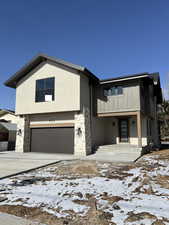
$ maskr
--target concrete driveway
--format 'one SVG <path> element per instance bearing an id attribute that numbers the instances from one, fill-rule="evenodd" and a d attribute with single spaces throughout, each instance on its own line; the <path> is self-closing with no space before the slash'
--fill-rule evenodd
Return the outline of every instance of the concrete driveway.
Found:
<path id="1" fill-rule="evenodd" d="M 96 152 L 95 154 L 89 155 L 85 157 L 76 157 L 73 155 L 63 154 L 59 154 L 37 153 L 30 152 L 26 153 L 19 153 L 10 151 L 4 152 L 0 152 L 0 179 L 20 173 L 24 172 L 41 167 L 51 164 L 56 163 L 63 160 L 73 160 L 78 159 L 85 160 L 89 160 L 113 162 L 132 162 L 137 159 L 140 155 L 140 151 L 132 150 L 131 147 L 118 150 L 116 146 L 115 145 L 115 149 L 107 149 L 106 145 L 106 149 L 102 149 Z"/>
<path id="2" fill-rule="evenodd" d="M 40 167 L 58 162 L 62 160 L 71 160 L 76 159 L 75 156 L 71 155 L 61 154 L 56 154 L 38 153 L 34 153 L 28 152 L 30 153 L 23 153 L 11 152 L 7 151 L 9 152 L 0 152 L 0 179 L 13 175 L 26 171 Z"/>

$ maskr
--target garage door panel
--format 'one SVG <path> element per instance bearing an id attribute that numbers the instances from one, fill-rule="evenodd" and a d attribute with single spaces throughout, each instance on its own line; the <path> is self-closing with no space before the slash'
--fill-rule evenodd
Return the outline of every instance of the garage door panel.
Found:
<path id="1" fill-rule="evenodd" d="M 31 151 L 33 152 L 58 153 L 69 154 L 73 154 L 74 144 L 74 128 L 70 127 L 64 127 L 60 128 L 56 127 L 58 128 L 35 128 L 31 129 Z"/>

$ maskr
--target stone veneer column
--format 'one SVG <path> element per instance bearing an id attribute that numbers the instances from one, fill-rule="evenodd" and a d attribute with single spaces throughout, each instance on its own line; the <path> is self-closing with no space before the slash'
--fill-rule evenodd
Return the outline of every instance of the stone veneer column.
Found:
<path id="1" fill-rule="evenodd" d="M 16 144 L 15 151 L 18 152 L 29 152 L 30 150 L 30 130 L 29 126 L 30 122 L 29 123 L 29 118 L 28 116 L 24 116 L 22 117 L 18 116 L 17 130 L 16 139 Z"/>
<path id="2" fill-rule="evenodd" d="M 90 112 L 88 108 L 83 109 L 83 112 L 75 113 L 75 118 L 74 143 L 74 154 L 77 156 L 85 156 L 91 153 L 91 131 L 90 116 Z"/>

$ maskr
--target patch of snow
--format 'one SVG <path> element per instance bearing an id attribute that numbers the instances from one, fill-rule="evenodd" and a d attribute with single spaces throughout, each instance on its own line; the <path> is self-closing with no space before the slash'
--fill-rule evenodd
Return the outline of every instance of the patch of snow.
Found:
<path id="1" fill-rule="evenodd" d="M 95 195 L 97 208 L 104 211 L 112 214 L 112 221 L 119 225 L 123 225 L 125 220 L 128 216 L 129 212 L 139 213 L 142 212 L 147 212 L 155 216 L 160 220 L 162 217 L 169 218 L 168 211 L 169 213 L 169 189 L 163 188 L 158 184 L 155 183 L 153 179 L 160 175 L 168 176 L 169 172 L 169 164 L 167 161 L 159 160 L 154 156 L 150 156 L 145 159 L 147 164 L 152 165 L 151 171 L 143 167 L 139 167 L 131 169 L 125 172 L 127 175 L 122 179 L 113 179 L 104 177 L 82 178 L 71 178 L 71 175 L 60 176 L 54 173 L 56 168 L 51 167 L 15 177 L 15 178 L 0 180 L 0 188 L 11 189 L 10 192 L 4 195 L 8 200 L 0 203 L 0 205 L 8 204 L 11 205 L 23 205 L 29 207 L 40 207 L 45 211 L 59 217 L 65 217 L 70 216 L 68 211 L 73 211 L 82 217 L 89 211 L 89 206 L 84 203 L 87 198 L 86 194 Z M 16 179 L 21 180 L 23 176 L 28 178 L 32 176 L 36 178 L 42 177 L 49 177 L 52 179 L 44 181 L 46 182 L 39 181 L 28 186 L 18 186 L 12 185 Z M 106 196 L 118 196 L 124 199 L 115 203 L 118 207 L 114 208 L 114 204 L 107 200 L 102 199 L 103 193 Z M 102 176 L 108 171 L 110 164 L 105 163 L 99 165 Z M 135 192 L 137 187 L 141 187 L 141 191 L 147 190 L 151 187 L 154 194 L 146 194 Z M 139 225 L 144 224 L 148 225 L 154 222 L 150 219 L 145 219 L 136 222 Z M 145 178 L 145 174 L 147 179 L 151 178 L 149 182 L 144 184 L 142 183 Z M 74 202 L 77 200 L 84 201 L 78 204 L 78 201 Z M 1 191 L 2 196 L 6 191 Z M 134 225 L 134 222 L 127 224 Z M 18 201 L 18 199 L 22 199 L 22 201 Z M 57 178 L 63 178 L 58 180 Z"/>
<path id="2" fill-rule="evenodd" d="M 14 205 L 21 204 L 31 207 L 40 207 L 44 203 L 44 211 L 46 207 L 47 208 L 61 208 L 60 214 L 64 216 L 64 213 L 61 213 L 65 210 L 72 210 L 77 213 L 82 214 L 87 212 L 88 208 L 87 206 L 78 204 L 73 202 L 75 200 L 82 199 L 75 195 L 80 192 L 83 195 L 82 200 L 84 200 L 86 193 L 94 195 L 99 199 L 100 194 L 106 191 L 110 196 L 115 194 L 116 195 L 122 195 L 124 191 L 122 181 L 116 180 L 112 180 L 100 177 L 95 177 L 90 179 L 84 178 L 71 180 L 55 181 L 46 181 L 45 185 L 41 184 L 34 184 L 27 186 L 17 186 L 12 188 L 11 193 L 4 195 L 9 199 L 1 204 L 10 204 Z M 22 199 L 23 202 L 18 202 L 17 199 Z M 7 180 L 5 185 L 9 184 L 9 180 Z M 5 183 L 3 179 L 3 184 Z"/>
<path id="3" fill-rule="evenodd" d="M 149 220 L 148 219 L 144 219 L 142 220 L 138 220 L 135 222 L 136 221 L 132 222 L 126 222 L 125 225 L 136 225 L 137 222 L 137 225 L 153 225 L 151 224 L 155 221 L 153 219 Z"/>
<path id="4" fill-rule="evenodd" d="M 150 176 L 154 176 L 155 177 L 159 175 L 165 176 L 169 176 L 169 165 L 165 166 L 167 167 L 162 167 L 160 166 L 154 169 L 154 171 L 150 172 L 149 173 Z"/>

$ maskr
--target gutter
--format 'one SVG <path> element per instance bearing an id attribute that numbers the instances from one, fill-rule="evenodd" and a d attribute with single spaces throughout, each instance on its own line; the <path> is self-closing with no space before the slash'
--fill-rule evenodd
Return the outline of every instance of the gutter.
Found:
<path id="1" fill-rule="evenodd" d="M 136 77 L 138 76 L 135 77 L 123 78 L 115 80 L 105 81 L 100 81 L 100 85 L 101 84 L 113 83 L 117 82 L 129 80 L 138 79 L 146 77 L 148 77 L 148 75 L 144 75 L 142 76 Z"/>

